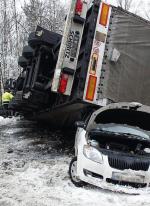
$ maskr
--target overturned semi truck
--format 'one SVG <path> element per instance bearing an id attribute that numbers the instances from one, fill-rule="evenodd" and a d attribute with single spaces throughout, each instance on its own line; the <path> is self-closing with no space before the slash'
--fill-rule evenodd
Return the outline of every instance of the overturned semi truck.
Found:
<path id="1" fill-rule="evenodd" d="M 11 102 L 11 106 L 17 111 L 21 112 L 26 118 L 44 122 L 48 122 L 49 125 L 63 127 L 68 127 L 73 126 L 75 121 L 86 120 L 93 111 L 110 103 L 117 102 L 138 102 L 146 105 L 150 105 L 150 97 L 149 93 L 150 83 L 150 22 L 122 9 L 107 4 L 99 0 L 94 0 L 93 2 L 78 0 L 72 0 L 69 12 L 67 16 L 63 35 L 52 32 L 38 26 L 35 32 L 31 33 L 28 40 L 28 45 L 23 48 L 22 56 L 19 59 L 18 63 L 22 68 L 22 72 L 18 78 L 17 83 L 17 89 L 14 100 Z"/>

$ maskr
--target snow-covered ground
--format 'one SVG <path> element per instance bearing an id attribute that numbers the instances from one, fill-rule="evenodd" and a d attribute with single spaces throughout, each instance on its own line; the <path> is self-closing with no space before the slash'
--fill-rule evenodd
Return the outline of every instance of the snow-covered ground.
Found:
<path id="1" fill-rule="evenodd" d="M 90 186 L 83 188 L 76 188 L 70 181 L 68 174 L 68 167 L 71 157 L 69 150 L 69 145 L 60 140 L 64 138 L 60 132 L 49 132 L 46 130 L 41 128 L 33 123 L 13 118 L 14 119 L 4 119 L 0 116 L 0 206 L 67 206 L 69 205 L 74 206 L 108 206 L 112 205 L 119 206 L 129 206 L 133 205 L 140 206 L 150 206 L 150 195 L 147 193 L 139 195 L 132 195 L 122 194 L 104 190 Z"/>

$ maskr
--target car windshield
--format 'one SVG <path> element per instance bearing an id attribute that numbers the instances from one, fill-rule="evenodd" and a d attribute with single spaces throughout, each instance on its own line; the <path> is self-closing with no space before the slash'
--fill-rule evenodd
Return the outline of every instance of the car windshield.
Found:
<path id="1" fill-rule="evenodd" d="M 150 137 L 147 131 L 141 130 L 141 129 L 137 127 L 133 127 L 128 125 L 110 124 L 99 124 L 99 128 L 102 132 L 103 131 L 114 133 L 132 135 L 138 136 L 145 139 L 150 139 Z"/>

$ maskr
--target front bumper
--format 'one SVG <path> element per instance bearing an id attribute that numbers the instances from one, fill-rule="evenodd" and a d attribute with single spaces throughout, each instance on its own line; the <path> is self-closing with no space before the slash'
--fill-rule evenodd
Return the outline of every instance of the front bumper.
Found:
<path id="1" fill-rule="evenodd" d="M 102 164 L 94 162 L 88 159 L 83 155 L 82 156 L 82 161 L 78 160 L 77 173 L 82 181 L 86 182 L 93 185 L 106 189 L 119 192 L 129 193 L 134 194 L 138 194 L 144 192 L 145 194 L 145 191 L 150 192 L 150 168 L 146 171 L 137 171 L 129 169 L 123 170 L 121 170 L 110 167 L 108 160 L 108 156 L 104 155 L 103 156 L 103 162 Z"/>

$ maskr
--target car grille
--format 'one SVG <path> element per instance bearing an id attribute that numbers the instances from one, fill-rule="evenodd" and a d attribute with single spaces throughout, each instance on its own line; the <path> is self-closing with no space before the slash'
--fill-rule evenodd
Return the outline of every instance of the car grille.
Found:
<path id="1" fill-rule="evenodd" d="M 138 171 L 138 170 L 147 171 L 149 168 L 150 161 L 147 160 L 147 161 L 140 159 L 138 159 L 134 157 L 117 157 L 109 156 L 108 159 L 109 165 L 113 168 L 121 170 L 128 169 L 130 169 Z"/>

